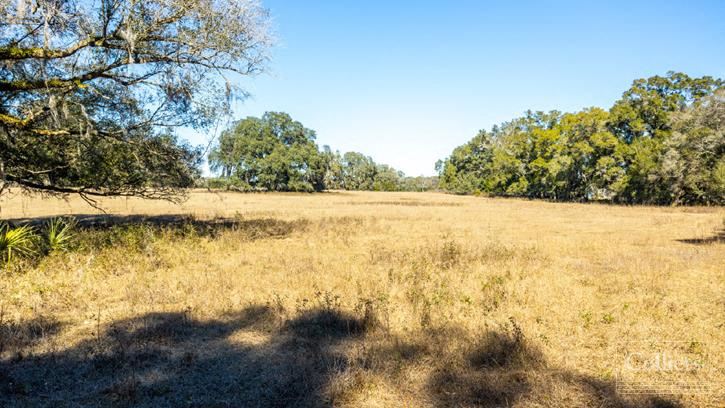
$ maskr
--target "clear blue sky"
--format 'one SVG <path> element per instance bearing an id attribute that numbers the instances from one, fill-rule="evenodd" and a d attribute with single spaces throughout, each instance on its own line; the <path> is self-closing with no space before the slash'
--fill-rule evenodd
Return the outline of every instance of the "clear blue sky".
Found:
<path id="1" fill-rule="evenodd" d="M 359 1 L 267 0 L 262 2 L 272 13 L 277 40 L 269 73 L 240 82 L 253 96 L 235 109 L 235 118 L 260 115 L 266 111 L 284 111 L 318 133 L 318 145 L 330 145 L 335 151 L 359 151 L 412 175 L 433 175 L 435 161 L 448 155 L 452 149 L 473 137 L 478 130 L 520 115 L 527 109 L 572 111 L 593 105 L 608 108 L 635 79 L 676 70 L 695 76 L 708 75 L 725 77 L 725 1 L 640 1 L 572 2 L 518 1 Z M 197 143 L 205 143 L 209 135 L 191 135 L 190 140 Z"/>

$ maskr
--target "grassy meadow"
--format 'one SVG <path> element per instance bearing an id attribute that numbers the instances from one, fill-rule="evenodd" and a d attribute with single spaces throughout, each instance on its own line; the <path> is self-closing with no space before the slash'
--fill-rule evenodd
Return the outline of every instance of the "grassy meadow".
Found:
<path id="1" fill-rule="evenodd" d="M 46 217 L 75 213 L 79 222 L 70 249 L 13 261 L 0 272 L 0 406 L 145 406 L 244 407 L 248 406 L 433 407 L 632 407 L 723 406 L 725 337 L 725 209 L 721 207 L 632 207 L 547 202 L 424 193 L 336 192 L 313 194 L 246 194 L 193 191 L 183 204 L 120 198 L 100 201 L 109 214 L 102 215 L 78 198 L 61 199 L 9 194 L 0 199 L 0 219 L 34 222 L 39 231 Z M 648 357 L 665 355 L 688 366 L 653 367 Z"/>

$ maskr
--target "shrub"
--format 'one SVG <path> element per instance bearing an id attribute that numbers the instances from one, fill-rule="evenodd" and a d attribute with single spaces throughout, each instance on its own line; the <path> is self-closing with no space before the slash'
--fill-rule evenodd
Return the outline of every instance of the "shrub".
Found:
<path id="1" fill-rule="evenodd" d="M 66 219 L 60 218 L 53 218 L 48 221 L 46 225 L 46 231 L 45 238 L 48 251 L 66 251 L 69 249 L 75 235 L 74 230 L 77 222 L 71 218 Z"/>
<path id="2" fill-rule="evenodd" d="M 27 225 L 13 228 L 3 221 L 0 225 L 0 259 L 5 264 L 9 263 L 15 254 L 22 256 L 31 256 L 36 253 L 35 246 L 36 236 L 33 228 Z"/>

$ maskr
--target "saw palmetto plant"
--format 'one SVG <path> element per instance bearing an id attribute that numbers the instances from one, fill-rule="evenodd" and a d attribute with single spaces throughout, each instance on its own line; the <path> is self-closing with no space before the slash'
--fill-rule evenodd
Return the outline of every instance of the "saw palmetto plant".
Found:
<path id="1" fill-rule="evenodd" d="M 50 219 L 47 223 L 45 237 L 47 247 L 49 251 L 67 251 L 74 238 L 74 230 L 76 223 L 74 219 L 70 218 L 61 218 L 59 217 Z"/>
<path id="2" fill-rule="evenodd" d="M 0 224 L 0 259 L 4 263 L 9 263 L 15 255 L 26 256 L 30 256 L 36 253 L 35 245 L 36 235 L 34 229 L 27 225 L 14 228 L 4 222 Z"/>

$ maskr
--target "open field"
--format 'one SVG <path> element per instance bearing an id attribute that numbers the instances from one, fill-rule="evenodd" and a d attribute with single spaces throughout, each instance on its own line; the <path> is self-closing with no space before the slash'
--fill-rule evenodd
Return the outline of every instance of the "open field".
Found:
<path id="1" fill-rule="evenodd" d="M 235 406 L 426 406 L 615 407 L 724 406 L 725 377 L 725 208 L 626 207 L 480 198 L 428 193 L 233 194 L 195 191 L 183 205 L 120 199 L 102 201 L 116 226 L 99 223 L 97 212 L 75 197 L 68 201 L 11 195 L 0 201 L 1 219 L 34 219 L 61 214 L 84 214 L 75 249 L 34 260 L 17 261 L 0 274 L 0 406 Z M 636 385 L 656 389 L 654 393 L 631 393 Z M 657 358 L 677 364 L 652 364 Z"/>

